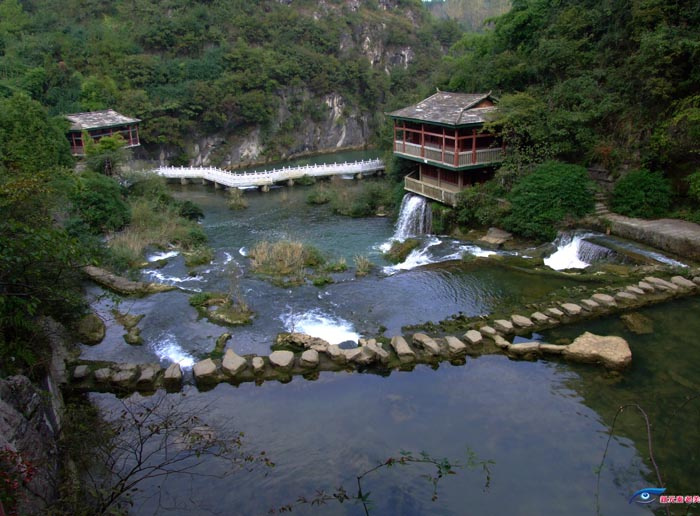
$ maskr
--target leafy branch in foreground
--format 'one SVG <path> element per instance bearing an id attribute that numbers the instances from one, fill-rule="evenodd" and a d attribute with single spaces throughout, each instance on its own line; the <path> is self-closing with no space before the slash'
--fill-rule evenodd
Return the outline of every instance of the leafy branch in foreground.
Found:
<path id="1" fill-rule="evenodd" d="M 410 451 L 401 450 L 398 457 L 390 457 L 371 468 L 363 472 L 356 477 L 357 493 L 353 495 L 342 485 L 329 493 L 323 490 L 317 490 L 312 497 L 300 496 L 295 502 L 276 508 L 270 509 L 269 514 L 287 513 L 292 512 L 294 508 L 302 505 L 319 506 L 335 501 L 342 504 L 347 501 L 362 505 L 365 515 L 369 516 L 371 505 L 370 492 L 364 492 L 362 483 L 366 476 L 379 470 L 391 468 L 395 466 L 422 465 L 433 466 L 432 472 L 420 476 L 425 479 L 432 485 L 431 501 L 436 502 L 438 498 L 438 483 L 448 475 L 455 475 L 457 469 L 481 469 L 485 476 L 484 491 L 489 490 L 491 479 L 491 472 L 490 468 L 495 462 L 491 460 L 480 460 L 473 451 L 468 449 L 466 462 L 452 462 L 446 458 L 437 459 L 424 452 L 415 455 Z"/>
<path id="2" fill-rule="evenodd" d="M 120 406 L 107 414 L 108 420 L 102 419 L 91 405 L 74 408 L 70 411 L 63 443 L 65 451 L 76 464 L 78 471 L 82 476 L 80 490 L 87 495 L 87 499 L 78 493 L 63 497 L 60 509 L 67 514 L 88 515 L 123 514 L 132 503 L 131 497 L 145 481 L 166 479 L 172 475 L 179 476 L 224 478 L 241 469 L 250 471 L 259 466 L 274 467 L 264 451 L 254 454 L 245 450 L 242 432 L 214 429 L 201 420 L 199 414 L 207 412 L 207 407 L 201 405 L 187 406 L 181 397 L 160 393 L 150 398 L 132 397 L 118 402 Z M 220 428 L 231 428 L 230 424 Z"/>

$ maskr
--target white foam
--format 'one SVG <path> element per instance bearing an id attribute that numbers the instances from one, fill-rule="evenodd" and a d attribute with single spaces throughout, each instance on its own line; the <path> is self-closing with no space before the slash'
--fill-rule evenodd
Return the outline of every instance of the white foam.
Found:
<path id="1" fill-rule="evenodd" d="M 241 247 L 239 250 L 239 254 L 244 257 L 247 257 L 248 255 L 248 249 L 245 247 Z"/>
<path id="2" fill-rule="evenodd" d="M 229 253 L 228 252 L 224 252 L 224 260 L 223 264 L 226 265 L 232 261 L 233 260 L 233 256 Z"/>
<path id="3" fill-rule="evenodd" d="M 189 354 L 179 345 L 175 336 L 169 333 L 163 333 L 153 347 L 156 354 L 161 360 L 177 363 L 184 368 L 191 368 L 195 362 L 194 358 Z"/>
<path id="4" fill-rule="evenodd" d="M 205 280 L 200 276 L 190 276 L 183 278 L 178 277 L 164 274 L 160 271 L 156 270 L 144 270 L 143 274 L 162 283 L 167 284 L 176 284 L 195 281 L 197 282 Z"/>
<path id="5" fill-rule="evenodd" d="M 484 249 L 476 245 L 464 245 L 460 246 L 460 250 L 474 256 L 479 257 L 487 257 L 498 254 L 494 251 Z"/>
<path id="6" fill-rule="evenodd" d="M 421 266 L 445 260 L 443 259 L 437 259 L 430 253 L 430 248 L 443 242 L 439 239 L 433 236 L 423 247 L 415 249 L 408 255 L 404 261 L 398 264 L 390 266 L 387 266 L 382 269 L 385 274 L 390 275 L 402 270 L 410 270 L 420 266 Z"/>
<path id="7" fill-rule="evenodd" d="M 544 264 L 555 270 L 574 269 L 582 269 L 587 268 L 590 264 L 582 260 L 578 256 L 579 249 L 584 235 L 575 235 L 567 243 L 561 243 L 555 252 L 544 260 Z"/>
<path id="8" fill-rule="evenodd" d="M 354 329 L 353 324 L 339 317 L 332 316 L 318 309 L 314 309 L 304 313 L 296 314 L 292 312 L 280 315 L 280 319 L 284 324 L 286 330 L 290 332 L 295 332 L 302 333 L 325 340 L 331 344 L 338 344 L 347 341 L 357 342 L 360 336 Z"/>
<path id="9" fill-rule="evenodd" d="M 178 255 L 180 251 L 169 251 L 165 252 L 162 252 L 153 254 L 146 258 L 148 262 L 153 262 L 157 261 L 171 258 Z"/>

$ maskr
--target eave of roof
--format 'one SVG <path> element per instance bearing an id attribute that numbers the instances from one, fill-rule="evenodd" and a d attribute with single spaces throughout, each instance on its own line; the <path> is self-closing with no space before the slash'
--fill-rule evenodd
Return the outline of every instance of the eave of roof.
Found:
<path id="1" fill-rule="evenodd" d="M 490 93 L 469 94 L 445 92 L 439 92 L 413 105 L 385 114 L 392 118 L 420 122 L 427 122 L 438 125 L 450 127 L 459 127 L 479 125 L 487 122 L 488 114 L 498 109 L 493 105 L 479 108 L 475 107 L 484 100 L 497 101 Z"/>

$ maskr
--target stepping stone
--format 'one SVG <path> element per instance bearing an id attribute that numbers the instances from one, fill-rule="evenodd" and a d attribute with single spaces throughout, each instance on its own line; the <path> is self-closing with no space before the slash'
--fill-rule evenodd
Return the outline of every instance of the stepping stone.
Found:
<path id="1" fill-rule="evenodd" d="M 539 342 L 521 342 L 523 343 L 513 344 L 508 348 L 509 353 L 521 356 L 535 353 L 535 354 L 539 353 L 540 346 Z"/>
<path id="2" fill-rule="evenodd" d="M 116 372 L 111 378 L 111 383 L 117 386 L 126 387 L 133 382 L 136 376 L 137 372 L 137 368 L 127 368 Z"/>
<path id="3" fill-rule="evenodd" d="M 695 276 L 692 281 L 697 285 L 700 285 L 700 276 Z"/>
<path id="4" fill-rule="evenodd" d="M 355 363 L 361 365 L 367 365 L 371 363 L 375 360 L 375 353 L 366 346 L 358 346 L 358 347 L 346 350 L 341 348 L 342 353 L 345 355 L 347 362 Z"/>
<path id="5" fill-rule="evenodd" d="M 334 363 L 343 364 L 347 363 L 347 358 L 343 352 L 343 350 L 337 345 L 329 345 L 326 350 L 326 353 Z"/>
<path id="6" fill-rule="evenodd" d="M 640 281 L 637 286 L 643 291 L 648 293 L 656 291 L 655 290 L 655 288 L 650 284 L 644 281 Z"/>
<path id="7" fill-rule="evenodd" d="M 678 286 L 665 280 L 659 278 L 653 277 L 645 277 L 644 281 L 654 286 L 656 290 L 665 291 L 675 291 L 680 290 Z"/>
<path id="8" fill-rule="evenodd" d="M 696 287 L 695 283 L 681 276 L 675 276 L 671 278 L 671 282 L 676 285 L 682 288 L 687 289 L 695 289 Z"/>
<path id="9" fill-rule="evenodd" d="M 222 362 L 222 370 L 230 376 L 234 376 L 245 369 L 247 365 L 246 359 L 236 354 L 233 350 L 229 348 L 225 353 Z"/>
<path id="10" fill-rule="evenodd" d="M 511 345 L 511 343 L 501 336 L 500 335 L 496 335 L 495 337 L 494 335 L 494 341 L 496 345 L 500 348 L 505 349 L 509 348 Z"/>
<path id="11" fill-rule="evenodd" d="M 540 351 L 544 353 L 553 354 L 562 354 L 567 347 L 567 346 L 543 343 L 539 345 Z"/>
<path id="12" fill-rule="evenodd" d="M 635 286 L 630 285 L 625 288 L 625 292 L 627 292 L 636 296 L 640 296 L 644 295 L 645 292 L 640 288 Z"/>
<path id="13" fill-rule="evenodd" d="M 381 363 L 386 364 L 390 361 L 390 354 L 378 343 L 377 343 L 375 339 L 370 339 L 367 344 L 367 348 L 374 353 L 375 356 Z"/>
<path id="14" fill-rule="evenodd" d="M 290 351 L 284 350 L 279 350 L 271 353 L 269 356 L 270 363 L 276 368 L 282 370 L 288 370 L 292 368 L 294 361 L 294 353 Z"/>
<path id="15" fill-rule="evenodd" d="M 181 386 L 183 375 L 181 368 L 179 363 L 172 363 L 166 370 L 164 376 L 164 383 L 166 388 L 171 389 L 179 389 Z"/>
<path id="16" fill-rule="evenodd" d="M 107 368 L 101 368 L 95 371 L 94 372 L 94 376 L 96 381 L 100 383 L 104 383 L 108 382 L 111 376 L 111 370 Z"/>
<path id="17" fill-rule="evenodd" d="M 589 311 L 593 311 L 601 307 L 598 303 L 591 299 L 585 299 L 581 301 L 581 304 L 583 308 Z"/>
<path id="18" fill-rule="evenodd" d="M 476 345 L 482 342 L 483 338 L 482 333 L 478 331 L 474 330 L 469 330 L 462 336 L 468 343 L 472 345 Z"/>
<path id="19" fill-rule="evenodd" d="M 258 356 L 254 356 L 251 361 L 251 366 L 252 364 L 254 374 L 259 374 L 263 372 L 265 367 L 265 363 L 263 358 Z"/>
<path id="20" fill-rule="evenodd" d="M 457 338 L 453 336 L 444 337 L 449 353 L 453 356 L 460 355 L 466 353 L 467 349 L 466 345 L 462 341 Z M 469 331 L 474 331 L 473 329 Z"/>
<path id="21" fill-rule="evenodd" d="M 607 294 L 601 293 L 596 293 L 591 297 L 593 301 L 598 303 L 603 306 L 610 307 L 616 305 L 615 299 L 611 296 Z"/>
<path id="22" fill-rule="evenodd" d="M 440 349 L 437 343 L 430 337 L 424 334 L 420 333 L 413 334 L 413 343 L 433 355 L 440 355 Z"/>
<path id="23" fill-rule="evenodd" d="M 406 341 L 402 336 L 394 336 L 391 341 L 391 345 L 394 349 L 399 358 L 402 363 L 411 362 L 415 361 L 416 356 L 414 351 L 410 347 Z"/>
<path id="24" fill-rule="evenodd" d="M 632 355 L 628 344 L 623 338 L 615 336 L 601 336 L 586 332 L 572 342 L 562 354 L 568 359 L 576 362 L 593 363 L 601 363 L 605 366 L 612 369 L 622 369 L 628 365 L 632 359 Z"/>
<path id="25" fill-rule="evenodd" d="M 624 292 L 619 292 L 615 294 L 615 299 L 623 303 L 631 303 L 637 300 L 637 296 L 628 292 L 622 291 Z"/>
<path id="26" fill-rule="evenodd" d="M 529 328 L 533 326 L 533 322 L 528 318 L 524 316 L 516 314 L 511 315 L 511 320 L 514 325 L 521 328 Z"/>
<path id="27" fill-rule="evenodd" d="M 531 319 L 537 323 L 542 323 L 540 324 L 548 323 L 549 321 L 549 317 L 541 312 L 537 311 L 530 315 Z"/>
<path id="28" fill-rule="evenodd" d="M 558 319 L 562 318 L 565 314 L 560 310 L 556 308 L 549 308 L 544 312 L 548 315 L 553 318 Z"/>
<path id="29" fill-rule="evenodd" d="M 211 377 L 215 375 L 216 371 L 216 365 L 210 357 L 206 359 L 196 363 L 193 368 L 193 372 L 196 380 L 202 380 L 211 379 Z"/>
<path id="30" fill-rule="evenodd" d="M 319 355 L 317 351 L 312 349 L 310 349 L 303 352 L 300 358 L 299 362 L 302 367 L 306 367 L 308 368 L 313 367 L 317 367 L 319 363 Z"/>
<path id="31" fill-rule="evenodd" d="M 493 337 L 497 335 L 497 331 L 493 328 L 491 326 L 485 325 L 487 326 L 482 326 L 479 330 L 481 334 L 486 336 L 489 337 Z"/>
<path id="32" fill-rule="evenodd" d="M 74 368 L 73 375 L 73 379 L 76 380 L 82 380 L 86 378 L 89 374 L 89 367 L 86 365 L 79 365 Z"/>
<path id="33" fill-rule="evenodd" d="M 582 313 L 582 307 L 576 304 L 572 303 L 562 303 L 561 307 L 567 314 L 571 316 L 576 316 Z"/>
<path id="34" fill-rule="evenodd" d="M 157 375 L 161 372 L 161 367 L 156 364 L 149 364 L 141 367 L 141 371 L 139 377 L 137 381 L 137 386 L 141 389 L 155 389 L 155 382 Z"/>
<path id="35" fill-rule="evenodd" d="M 513 324 L 507 320 L 500 319 L 493 322 L 494 326 L 497 332 L 504 333 L 508 334 L 513 332 Z"/>

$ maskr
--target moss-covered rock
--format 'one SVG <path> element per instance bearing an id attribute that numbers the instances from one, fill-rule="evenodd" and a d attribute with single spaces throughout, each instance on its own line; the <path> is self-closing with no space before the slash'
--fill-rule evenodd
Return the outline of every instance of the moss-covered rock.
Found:
<path id="1" fill-rule="evenodd" d="M 104 339 L 106 330 L 105 324 L 100 317 L 93 313 L 91 313 L 81 318 L 77 325 L 76 332 L 81 342 L 88 345 L 95 345 L 100 343 Z"/>
<path id="2" fill-rule="evenodd" d="M 393 263 L 402 263 L 410 253 L 420 245 L 420 240 L 414 238 L 410 238 L 403 241 L 394 241 L 391 246 L 391 248 L 384 254 L 385 258 Z"/>

